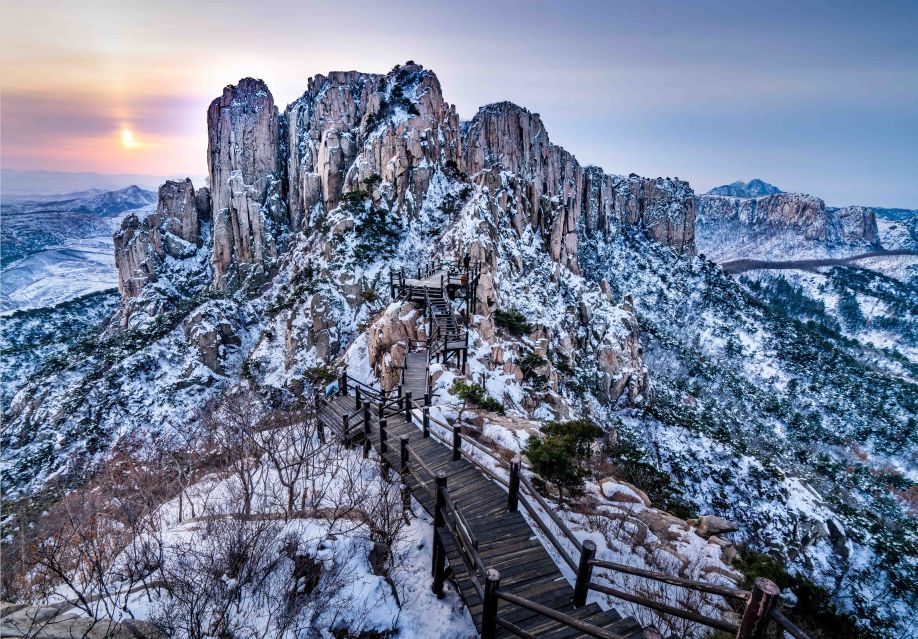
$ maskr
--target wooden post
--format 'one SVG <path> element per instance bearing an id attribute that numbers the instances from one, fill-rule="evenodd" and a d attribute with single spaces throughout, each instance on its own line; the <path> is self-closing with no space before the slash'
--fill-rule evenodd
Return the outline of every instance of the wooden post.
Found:
<path id="1" fill-rule="evenodd" d="M 386 427 L 387 429 L 387 421 L 384 419 L 379 420 L 380 442 L 380 455 L 385 455 L 388 451 Z"/>
<path id="2" fill-rule="evenodd" d="M 436 492 L 433 533 L 433 545 L 432 549 L 433 559 L 432 571 L 433 577 L 432 591 L 440 598 L 444 597 L 443 586 L 445 578 L 445 565 L 446 559 L 443 547 L 438 534 L 438 529 L 445 525 L 445 503 L 447 483 L 447 476 L 440 471 L 435 478 Z"/>
<path id="3" fill-rule="evenodd" d="M 359 410 L 362 406 L 361 391 L 360 387 L 355 385 L 355 407 Z"/>
<path id="4" fill-rule="evenodd" d="M 363 430 L 364 434 L 363 449 L 363 458 L 367 459 L 369 456 L 370 449 L 372 445 L 371 440 L 371 428 L 369 404 L 363 404 Z"/>
<path id="5" fill-rule="evenodd" d="M 384 402 L 381 401 L 379 405 L 378 406 L 378 415 L 379 419 L 383 419 L 385 415 L 384 410 Z"/>
<path id="6" fill-rule="evenodd" d="M 481 639 L 494 639 L 496 635 L 497 619 L 497 593 L 499 588 L 500 574 L 496 569 L 487 569 L 485 577 L 481 633 Z"/>
<path id="7" fill-rule="evenodd" d="M 430 434 L 430 426 L 429 407 L 425 406 L 423 409 L 422 426 L 423 438 L 429 438 Z"/>
<path id="8" fill-rule="evenodd" d="M 348 388 L 347 383 L 347 373 L 345 372 L 341 374 L 340 382 L 340 386 L 339 391 L 341 396 L 346 396 Z"/>
<path id="9" fill-rule="evenodd" d="M 591 561 L 595 558 L 596 548 L 596 543 L 586 539 L 583 543 L 577 572 L 572 603 L 577 608 L 581 607 L 585 605 L 591 577 L 592 573 L 592 566 Z"/>
<path id="10" fill-rule="evenodd" d="M 461 426 L 455 425 L 457 426 L 453 426 L 452 457 L 454 461 L 461 459 Z"/>
<path id="11" fill-rule="evenodd" d="M 405 419 L 407 424 L 412 424 L 412 394 L 409 390 L 405 394 Z"/>
<path id="12" fill-rule="evenodd" d="M 429 391 L 429 386 L 428 388 L 428 392 L 425 392 L 424 397 L 424 406 L 430 406 L 431 404 L 431 395 Z"/>
<path id="13" fill-rule="evenodd" d="M 766 629 L 770 622 L 770 613 L 776 604 L 780 594 L 780 590 L 774 582 L 765 578 L 759 577 L 755 581 L 752 591 L 747 602 L 738 634 L 736 639 L 761 639 L 764 635 Z"/>
<path id="14" fill-rule="evenodd" d="M 519 491 L 520 481 L 521 463 L 520 457 L 516 455 L 511 462 L 510 468 L 508 502 L 508 511 L 514 512 L 518 511 Z"/>
<path id="15" fill-rule="evenodd" d="M 342 439 L 347 447 L 348 441 L 348 432 L 350 424 L 350 415 L 344 414 L 342 417 Z"/>
<path id="16" fill-rule="evenodd" d="M 325 443 L 325 425 L 321 419 L 317 419 L 317 432 L 320 442 Z"/>
<path id="17" fill-rule="evenodd" d="M 397 388 L 397 400 L 398 398 L 397 406 L 400 411 L 403 407 L 403 402 L 404 400 L 402 392 L 402 385 L 400 384 Z"/>
<path id="18" fill-rule="evenodd" d="M 400 472 L 404 473 L 408 471 L 408 462 L 409 452 L 408 448 L 409 442 L 409 436 L 400 436 Z"/>

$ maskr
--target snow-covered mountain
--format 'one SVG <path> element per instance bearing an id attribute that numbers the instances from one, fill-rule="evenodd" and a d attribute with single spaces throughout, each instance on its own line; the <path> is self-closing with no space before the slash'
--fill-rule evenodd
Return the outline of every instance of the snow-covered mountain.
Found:
<path id="1" fill-rule="evenodd" d="M 92 335 L 22 354 L 30 374 L 4 383 L 4 492 L 24 502 L 85 481 L 123 442 L 176 446 L 201 418 L 202 405 L 244 387 L 281 406 L 306 401 L 331 367 L 342 367 L 390 386 L 404 357 L 404 339 L 425 336 L 415 308 L 388 300 L 391 269 L 413 270 L 431 258 L 472 259 L 483 264 L 470 329 L 469 377 L 504 407 L 504 415 L 479 410 L 473 419 L 485 442 L 504 452 L 518 451 L 547 421 L 589 416 L 607 432 L 590 480 L 597 486 L 614 477 L 646 493 L 647 503 L 621 519 L 617 550 L 636 565 L 661 563 L 689 575 L 700 556 L 730 562 L 737 543 L 775 558 L 791 572 L 806 610 L 830 614 L 829 597 L 879 637 L 908 636 L 918 583 L 918 533 L 912 511 L 917 478 L 915 355 L 901 343 L 870 343 L 850 319 L 857 316 L 915 335 L 914 284 L 838 276 L 834 306 L 805 288 L 732 278 L 706 258 L 751 223 L 821 246 L 874 244 L 879 236 L 868 212 L 829 212 L 818 199 L 781 193 L 750 199 L 713 195 L 696 198 L 688 183 L 674 179 L 609 175 L 552 143 L 540 116 L 509 102 L 488 105 L 463 123 L 432 72 L 410 62 L 383 75 L 341 71 L 311 78 L 304 94 L 280 113 L 265 82 L 248 78 L 227 87 L 208 109 L 209 190 L 173 181 L 161 186 L 156 213 L 126 217 L 114 240 L 121 302 Z M 462 371 L 437 364 L 432 372 L 448 418 L 459 419 L 451 383 Z M 739 524 L 732 541 L 699 538 L 701 515 L 725 516 Z M 575 516 L 585 534 L 596 534 L 603 516 Z M 34 326 L 33 316 L 17 315 L 21 331 Z M 730 579 L 743 579 L 734 569 L 720 567 Z"/>
<path id="2" fill-rule="evenodd" d="M 752 179 L 748 183 L 741 181 L 737 181 L 730 184 L 713 188 L 706 193 L 706 195 L 711 195 L 746 198 L 754 198 L 777 194 L 783 192 L 781 189 L 760 179 Z"/>
<path id="3" fill-rule="evenodd" d="M 152 211 L 156 200 L 156 194 L 133 186 L 115 191 L 90 191 L 55 197 L 3 200 L 2 246 L 3 266 L 0 293 L 0 311 L 7 313 L 19 309 L 28 309 L 50 306 L 93 292 L 114 288 L 117 284 L 117 273 L 114 268 L 112 233 L 120 226 L 121 220 L 129 211 L 137 211 L 144 215 Z"/>

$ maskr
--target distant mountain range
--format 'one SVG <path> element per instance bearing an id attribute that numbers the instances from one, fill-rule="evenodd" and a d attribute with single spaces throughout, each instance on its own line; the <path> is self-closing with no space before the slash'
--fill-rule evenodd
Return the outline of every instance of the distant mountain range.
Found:
<path id="1" fill-rule="evenodd" d="M 79 195 L 119 190 L 134 185 L 144 189 L 155 191 L 165 179 L 184 179 L 184 175 L 172 175 L 104 174 L 87 172 L 35 171 L 23 171 L 4 168 L 0 174 L 0 184 L 3 202 L 28 197 L 63 196 L 73 197 Z M 196 183 L 204 184 L 204 176 L 191 176 Z"/>
<path id="2" fill-rule="evenodd" d="M 157 197 L 153 192 L 132 185 L 115 191 L 93 189 L 62 195 L 7 200 L 0 209 L 3 220 L 0 236 L 2 287 L 0 291 L 0 311 L 55 304 L 89 292 L 111 288 L 117 285 L 117 272 L 114 267 L 112 235 L 127 212 L 145 209 L 151 212 L 155 209 Z"/>

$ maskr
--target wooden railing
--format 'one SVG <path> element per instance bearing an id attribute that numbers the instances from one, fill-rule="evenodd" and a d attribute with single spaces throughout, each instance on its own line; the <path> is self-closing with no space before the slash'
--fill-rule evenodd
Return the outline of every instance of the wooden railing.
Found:
<path id="1" fill-rule="evenodd" d="M 345 440 L 353 441 L 349 434 L 361 430 L 364 435 L 364 456 L 368 455 L 371 430 L 369 402 L 378 406 L 380 453 L 388 453 L 387 422 L 384 415 L 395 406 L 410 424 L 420 418 L 422 438 L 433 437 L 451 449 L 454 460 L 464 458 L 489 478 L 503 486 L 508 492 L 507 509 L 515 512 L 521 503 L 532 521 L 576 576 L 572 603 L 577 607 L 585 605 L 589 589 L 659 612 L 733 634 L 739 639 L 761 639 L 770 623 L 775 623 L 797 639 L 810 638 L 776 609 L 781 590 L 770 580 L 758 578 L 750 591 L 718 585 L 596 559 L 596 544 L 588 540 L 581 542 L 535 488 L 523 472 L 520 457 L 507 462 L 473 438 L 463 435 L 461 426 L 449 424 L 430 415 L 430 407 L 419 403 L 408 394 L 390 398 L 345 374 L 340 385 L 343 394 L 353 387 L 356 393 L 361 393 L 363 423 L 355 426 L 345 423 Z M 472 583 L 484 602 L 481 636 L 485 638 L 493 638 L 498 626 L 520 637 L 532 637 L 526 631 L 499 617 L 496 602 L 502 600 L 562 623 L 586 635 L 603 639 L 622 639 L 619 635 L 566 614 L 501 590 L 499 571 L 486 567 L 477 551 L 478 544 L 460 509 L 448 493 L 448 476 L 435 474 L 412 449 L 408 437 L 400 439 L 402 473 L 409 473 L 434 499 L 433 591 L 441 597 L 445 573 L 445 555 L 439 535 L 445 532 L 451 536 L 468 570 Z M 740 625 L 667 604 L 592 581 L 594 568 L 632 575 L 670 585 L 724 597 L 745 604 Z M 472 448 L 509 473 L 507 479 L 495 472 L 470 452 Z M 428 477 L 420 477 L 407 462 L 413 458 Z M 577 560 L 567 551 L 562 538 L 579 552 Z M 449 434 L 445 438 L 433 425 Z"/>

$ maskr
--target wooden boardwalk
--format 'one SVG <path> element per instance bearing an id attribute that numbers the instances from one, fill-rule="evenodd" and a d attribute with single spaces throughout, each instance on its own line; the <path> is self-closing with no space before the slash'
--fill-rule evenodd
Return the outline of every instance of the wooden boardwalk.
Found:
<path id="1" fill-rule="evenodd" d="M 420 403 L 423 402 L 425 394 L 428 392 L 428 352 L 426 348 L 409 350 L 406 355 L 406 365 L 403 370 L 402 381 L 402 389 L 405 393 L 410 392 L 414 400 Z"/>
<path id="2" fill-rule="evenodd" d="M 602 611 L 594 602 L 576 609 L 572 603 L 573 589 L 520 513 L 508 511 L 508 493 L 464 458 L 454 460 L 452 450 L 433 437 L 424 438 L 416 414 L 409 424 L 403 411 L 386 418 L 387 451 L 380 456 L 393 468 L 398 469 L 401 463 L 400 437 L 408 437 L 411 450 L 424 462 L 425 468 L 412 455 L 408 461 L 411 471 L 403 476 L 415 499 L 429 513 L 434 513 L 435 485 L 431 473 L 446 473 L 448 492 L 477 543 L 477 550 L 486 567 L 500 571 L 500 589 L 605 629 L 628 639 L 638 639 L 644 635 L 640 625 L 632 618 L 623 619 L 615 610 Z M 477 628 L 481 629 L 483 607 L 481 598 L 472 581 L 472 576 L 449 528 L 444 526 L 437 530 L 444 546 L 452 580 L 466 604 Z M 531 636 L 559 639 L 587 636 L 569 626 L 512 603 L 500 601 L 497 611 L 500 619 L 513 624 Z M 362 414 L 358 411 L 353 396 L 337 396 L 320 407 L 319 416 L 325 426 L 341 434 L 344 414 L 351 417 L 351 424 L 363 424 Z M 370 439 L 378 454 L 381 450 L 378 410 L 369 410 L 371 429 Z M 515 636 L 499 627 L 497 637 Z M 424 384 L 426 389 L 426 351 L 424 355 Z"/>

